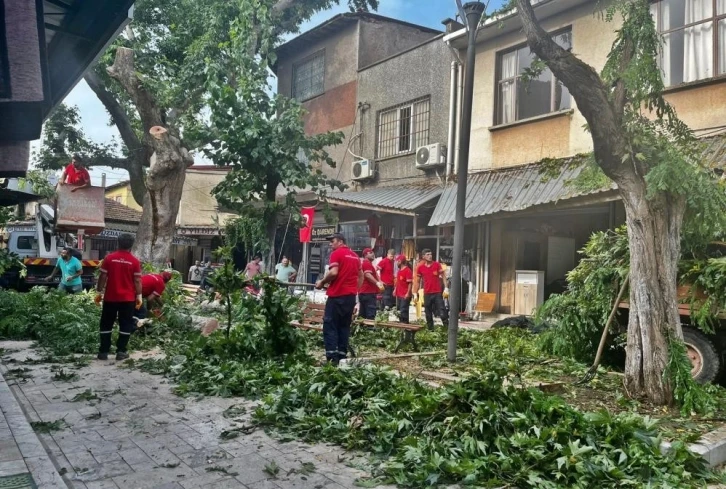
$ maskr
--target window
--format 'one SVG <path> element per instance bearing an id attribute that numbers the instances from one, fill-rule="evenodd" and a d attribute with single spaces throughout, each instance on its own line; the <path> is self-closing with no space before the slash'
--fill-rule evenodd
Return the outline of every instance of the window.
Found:
<path id="1" fill-rule="evenodd" d="M 294 65 L 293 70 L 293 79 L 292 96 L 299 101 L 303 101 L 324 93 L 324 82 L 325 62 L 324 51 L 320 51 L 301 63 Z"/>
<path id="2" fill-rule="evenodd" d="M 115 199 L 116 202 L 118 203 L 122 203 L 122 196 L 116 196 Z"/>
<path id="3" fill-rule="evenodd" d="M 665 87 L 709 78 L 726 73 L 726 0 L 662 0 L 650 5 L 658 31 L 664 36 L 659 59 Z"/>
<path id="4" fill-rule="evenodd" d="M 32 236 L 18 236 L 17 241 L 17 250 L 33 250 L 34 237 Z"/>
<path id="5" fill-rule="evenodd" d="M 406 103 L 380 112 L 378 117 L 377 136 L 377 158 L 386 158 L 415 151 L 419 147 L 428 144 L 429 134 L 430 99 L 426 98 Z"/>
<path id="6" fill-rule="evenodd" d="M 504 124 L 570 108 L 571 104 L 569 91 L 560 81 L 553 77 L 551 72 L 547 67 L 537 78 L 526 82 L 520 79 L 523 73 L 529 67 L 536 56 L 532 53 L 527 45 L 498 55 L 497 98 L 497 107 L 496 124 Z M 554 40 L 562 47 L 569 50 L 572 46 L 571 30 L 554 35 Z"/>

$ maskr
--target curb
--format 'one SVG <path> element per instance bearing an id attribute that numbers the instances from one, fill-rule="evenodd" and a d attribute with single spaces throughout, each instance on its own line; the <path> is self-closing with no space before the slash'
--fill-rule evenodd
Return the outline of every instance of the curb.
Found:
<path id="1" fill-rule="evenodd" d="M 30 425 L 25 412 L 22 408 L 13 391 L 2 376 L 2 369 L 0 369 L 0 410 L 6 421 L 23 458 L 23 462 L 27 468 L 24 472 L 29 472 L 33 477 L 38 489 L 67 489 L 68 487 L 58 472 L 44 446 Z"/>
<path id="2" fill-rule="evenodd" d="M 698 442 L 687 445 L 688 450 L 694 453 L 702 456 L 707 463 L 709 467 L 715 467 L 726 463 L 726 426 L 720 428 L 702 435 Z M 672 442 L 662 442 L 660 446 L 661 452 L 666 453 L 671 449 Z"/>

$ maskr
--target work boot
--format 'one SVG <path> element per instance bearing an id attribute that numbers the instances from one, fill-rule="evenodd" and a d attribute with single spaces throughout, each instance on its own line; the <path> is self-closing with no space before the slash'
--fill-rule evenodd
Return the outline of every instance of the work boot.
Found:
<path id="1" fill-rule="evenodd" d="M 125 360 L 129 358 L 129 356 L 128 352 L 120 351 L 119 350 L 116 354 L 116 359 L 117 361 L 121 361 Z"/>
<path id="2" fill-rule="evenodd" d="M 108 360 L 108 353 L 106 352 L 99 352 L 97 356 L 97 359 L 100 360 Z"/>

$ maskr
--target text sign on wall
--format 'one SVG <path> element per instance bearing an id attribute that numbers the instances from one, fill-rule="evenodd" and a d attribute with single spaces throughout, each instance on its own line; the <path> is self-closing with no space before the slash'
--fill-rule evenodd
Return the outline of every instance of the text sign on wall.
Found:
<path id="1" fill-rule="evenodd" d="M 338 228 L 337 225 L 314 225 L 312 229 L 312 242 L 323 242 L 327 241 L 327 237 L 338 232 Z"/>

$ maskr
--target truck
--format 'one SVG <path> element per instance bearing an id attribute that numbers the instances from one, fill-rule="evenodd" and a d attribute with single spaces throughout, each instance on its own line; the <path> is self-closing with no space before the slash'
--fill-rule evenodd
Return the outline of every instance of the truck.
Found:
<path id="1" fill-rule="evenodd" d="M 91 288 L 94 283 L 96 270 L 100 264 L 100 260 L 82 259 L 82 250 L 85 236 L 99 234 L 105 227 L 105 202 L 104 187 L 87 187 L 78 189 L 74 192 L 70 185 L 59 186 L 54 204 L 39 204 L 33 220 L 29 222 L 11 223 L 5 229 L 4 236 L 8 251 L 17 255 L 24 267 L 19 266 L 11 268 L 3 274 L 1 282 L 5 287 L 24 290 L 37 285 L 57 285 L 61 278 L 57 274 L 52 284 L 44 279 L 55 269 L 60 251 L 64 247 L 73 248 L 72 253 L 82 261 L 83 269 L 82 282 L 85 289 Z"/>

